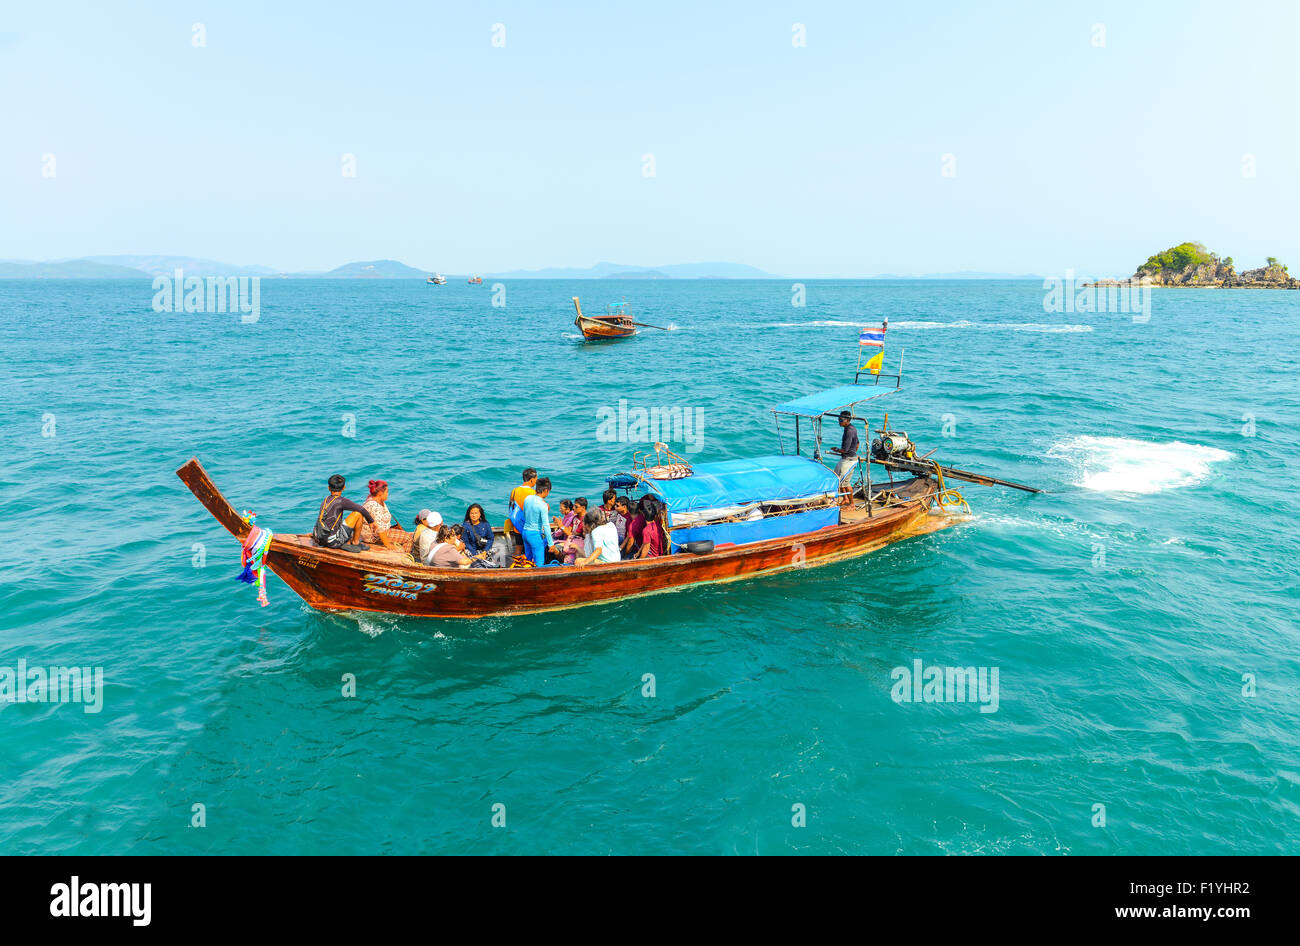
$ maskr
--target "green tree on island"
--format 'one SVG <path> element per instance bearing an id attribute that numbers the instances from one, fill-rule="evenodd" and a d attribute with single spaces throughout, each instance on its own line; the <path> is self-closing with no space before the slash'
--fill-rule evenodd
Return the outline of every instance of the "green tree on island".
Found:
<path id="1" fill-rule="evenodd" d="M 1167 270 L 1183 271 L 1186 267 L 1217 263 L 1217 257 L 1202 244 L 1193 242 L 1186 242 L 1153 255 L 1139 268 L 1138 272 L 1158 273 Z"/>

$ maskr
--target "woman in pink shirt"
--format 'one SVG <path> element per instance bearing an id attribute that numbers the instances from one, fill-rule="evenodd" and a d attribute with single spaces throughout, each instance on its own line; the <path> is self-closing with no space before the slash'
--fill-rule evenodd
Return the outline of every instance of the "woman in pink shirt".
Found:
<path id="1" fill-rule="evenodd" d="M 646 513 L 648 497 L 643 497 L 636 505 L 635 513 L 628 517 L 625 535 L 620 551 L 624 559 L 638 557 L 640 552 L 643 539 L 643 531 L 647 520 Z"/>
<path id="2" fill-rule="evenodd" d="M 667 546 L 667 537 L 662 522 L 662 507 L 653 497 L 646 497 L 643 501 L 646 505 L 645 520 L 641 535 L 641 550 L 638 557 L 654 557 L 666 554 Z"/>

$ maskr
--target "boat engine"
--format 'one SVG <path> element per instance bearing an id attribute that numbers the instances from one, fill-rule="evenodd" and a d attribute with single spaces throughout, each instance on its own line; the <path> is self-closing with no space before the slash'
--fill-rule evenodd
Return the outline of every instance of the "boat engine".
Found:
<path id="1" fill-rule="evenodd" d="M 915 447 L 904 431 L 882 431 L 881 436 L 873 440 L 871 449 L 873 458 L 879 460 L 888 460 L 911 459 L 914 455 Z"/>

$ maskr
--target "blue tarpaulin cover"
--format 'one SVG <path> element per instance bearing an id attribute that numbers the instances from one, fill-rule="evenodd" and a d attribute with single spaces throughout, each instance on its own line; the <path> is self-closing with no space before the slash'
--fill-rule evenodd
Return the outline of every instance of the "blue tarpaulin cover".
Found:
<path id="1" fill-rule="evenodd" d="M 743 505 L 756 502 L 781 499 L 785 500 L 834 493 L 838 490 L 838 482 L 833 472 L 821 464 L 802 456 L 775 455 L 709 463 L 694 464 L 692 476 L 673 480 L 644 480 L 646 488 L 663 499 L 670 513 Z"/>
<path id="2" fill-rule="evenodd" d="M 774 407 L 773 412 L 813 417 L 847 408 L 857 403 L 895 392 L 895 388 L 884 383 L 872 384 L 845 385 L 808 395 Z"/>
<path id="3" fill-rule="evenodd" d="M 828 508 L 816 509 L 775 517 L 750 521 L 716 523 L 686 528 L 675 528 L 670 535 L 675 548 L 685 542 L 705 540 L 714 542 L 716 546 L 731 544 L 740 545 L 776 538 L 783 538 L 839 525 L 839 509 L 833 506 Z"/>

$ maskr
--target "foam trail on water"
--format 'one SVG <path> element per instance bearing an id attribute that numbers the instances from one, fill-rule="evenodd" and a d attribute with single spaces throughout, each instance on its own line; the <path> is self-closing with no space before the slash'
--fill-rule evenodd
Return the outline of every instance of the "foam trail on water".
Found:
<path id="1" fill-rule="evenodd" d="M 866 322 L 854 322 L 835 320 L 811 320 L 813 321 L 795 322 L 763 323 L 757 323 L 761 327 L 781 327 L 785 328 L 800 327 L 848 327 L 861 328 Z"/>
<path id="2" fill-rule="evenodd" d="M 1075 465 L 1078 475 L 1075 484 L 1091 490 L 1145 494 L 1197 484 L 1211 474 L 1211 464 L 1231 460 L 1233 454 L 1220 449 L 1178 441 L 1155 443 L 1125 438 L 1088 436 L 1084 435 L 1056 444 L 1046 453 L 1049 457 L 1064 459 Z"/>
<path id="3" fill-rule="evenodd" d="M 897 328 L 917 330 L 942 329 L 968 329 L 1002 331 L 1014 331 L 1044 333 L 1078 333 L 1093 332 L 1093 326 L 1084 324 L 1037 323 L 1007 323 L 1003 322 L 993 323 L 959 320 L 954 322 L 903 321 L 890 322 L 890 328 Z"/>
<path id="4" fill-rule="evenodd" d="M 990 323 L 959 320 L 952 322 L 915 321 L 893 321 L 889 323 L 889 329 L 921 330 L 960 329 L 1044 333 L 1063 333 L 1067 334 L 1093 332 L 1093 326 L 1084 324 L 1029 323 Z M 852 322 L 835 320 L 815 320 L 803 322 L 784 322 L 768 324 L 762 327 L 793 328 L 820 327 L 849 327 L 860 328 L 873 320 L 865 320 Z"/>
<path id="5" fill-rule="evenodd" d="M 336 615 L 345 620 L 354 620 L 359 631 L 372 638 L 376 638 L 387 632 L 396 628 L 403 619 L 401 616 L 372 612 L 352 611 L 354 612 L 341 612 Z"/>

